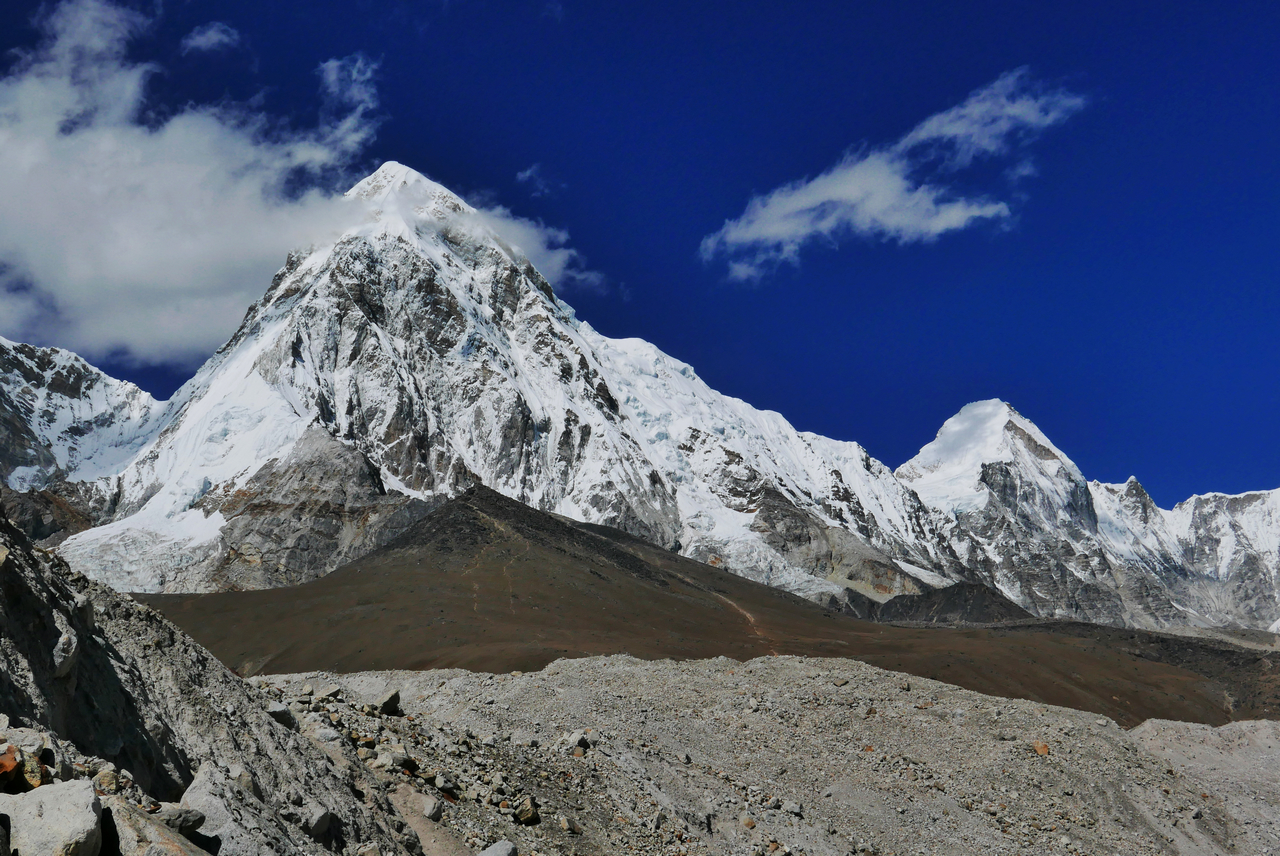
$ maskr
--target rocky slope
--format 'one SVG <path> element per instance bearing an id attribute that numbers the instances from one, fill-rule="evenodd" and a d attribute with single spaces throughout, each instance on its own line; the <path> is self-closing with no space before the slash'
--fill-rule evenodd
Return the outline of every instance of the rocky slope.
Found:
<path id="1" fill-rule="evenodd" d="M 243 854 L 404 853 L 405 840 L 377 782 L 363 766 L 338 764 L 319 744 L 299 734 L 291 715 L 271 711 L 269 701 L 155 612 L 71 570 L 57 560 L 34 550 L 20 532 L 0 517 L 0 744 L 0 789 L 12 796 L 0 800 L 13 843 L 41 841 L 34 804 L 48 800 L 49 814 L 86 817 L 83 834 L 143 843 L 123 853 L 210 853 L 231 856 Z M 97 854 L 97 848 L 83 842 L 67 853 Z M 53 848 L 29 846 L 20 853 L 64 852 Z M 170 849 L 148 849 L 147 841 L 165 843 Z"/>
<path id="2" fill-rule="evenodd" d="M 767 657 L 740 663 L 726 658 L 681 663 L 615 657 L 557 661 L 540 672 L 488 675 L 457 671 L 312 674 L 265 678 L 263 684 L 298 711 L 338 717 L 350 732 L 346 749 L 402 783 L 406 800 L 422 787 L 432 819 L 416 824 L 444 853 L 461 854 L 503 838 L 523 854 L 616 853 L 847 856 L 851 854 L 1190 854 L 1272 853 L 1280 829 L 1274 809 L 1280 790 L 1273 772 L 1280 755 L 1275 722 L 1242 722 L 1216 728 L 1154 720 L 1129 733 L 1104 717 L 1028 702 L 994 699 L 933 681 L 910 679 L 847 660 Z M 407 717 L 370 715 L 369 702 L 397 690 Z M 1239 782 L 1229 772 L 1238 763 L 1246 773 Z"/>
<path id="3" fill-rule="evenodd" d="M 1031 423 L 1000 401 L 970 404 L 896 474 L 858 446 L 797 431 L 776 413 L 760 411 L 708 388 L 691 368 L 639 340 L 609 340 L 576 318 L 524 256 L 457 196 L 406 167 L 389 162 L 347 194 L 353 225 L 341 237 L 294 253 L 229 342 L 168 402 L 159 403 L 64 352 L 0 341 L 1 502 L 32 536 L 56 543 L 71 564 L 127 591 L 198 591 L 267 587 L 313 579 L 389 540 L 433 507 L 478 483 L 539 509 L 618 528 L 682 554 L 818 600 L 920 595 L 958 581 L 990 586 L 1033 614 L 1145 627 L 1230 624 L 1264 628 L 1280 619 L 1280 492 L 1192 498 L 1171 511 L 1158 509 L 1135 480 L 1121 486 L 1093 483 Z"/>
<path id="4" fill-rule="evenodd" d="M 240 674 L 327 669 L 340 672 L 457 667 L 493 672 L 538 669 L 559 658 L 622 653 L 647 659 L 748 658 L 769 654 L 847 657 L 984 692 L 1092 710 L 1130 726 L 1152 717 L 1214 723 L 1280 710 L 1280 675 L 1273 676 L 1263 658 L 1276 650 L 1274 637 L 1255 650 L 1239 640 L 1212 640 L 1060 622 L 1036 622 L 991 588 L 965 583 L 919 596 L 899 596 L 879 605 L 855 595 L 850 603 L 873 607 L 867 616 L 911 625 L 872 624 L 656 547 L 616 529 L 564 521 L 478 486 L 442 506 L 390 544 L 317 580 L 296 587 L 203 594 L 138 594 Z M 965 627 L 918 626 L 958 622 Z"/>

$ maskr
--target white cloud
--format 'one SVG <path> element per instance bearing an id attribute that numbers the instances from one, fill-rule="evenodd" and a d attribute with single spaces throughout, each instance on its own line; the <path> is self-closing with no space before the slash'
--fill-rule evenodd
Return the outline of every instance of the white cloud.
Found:
<path id="1" fill-rule="evenodd" d="M 318 127 L 298 131 L 265 114 L 238 105 L 189 106 L 158 122 L 147 99 L 147 80 L 157 67 L 128 61 L 125 48 L 151 27 L 150 19 L 103 0 L 67 0 L 44 17 L 45 43 L 21 57 L 0 83 L 0 331 L 8 337 L 69 347 L 93 358 L 110 354 L 150 363 L 200 360 L 225 340 L 293 247 L 314 242 L 339 229 L 347 212 L 327 188 L 336 186 L 372 139 L 376 125 L 375 64 L 359 56 L 327 62 L 318 69 L 324 108 Z"/>
<path id="2" fill-rule="evenodd" d="M 180 51 L 185 54 L 195 51 L 203 52 L 216 51 L 236 46 L 240 40 L 240 35 L 238 31 L 223 22 L 211 22 L 195 28 L 180 42 Z"/>
<path id="3" fill-rule="evenodd" d="M 601 273 L 587 268 L 584 257 L 576 250 L 568 247 L 569 235 L 565 229 L 548 226 L 540 221 L 517 216 L 504 206 L 495 205 L 477 210 L 476 218 L 529 260 L 540 273 L 557 288 L 577 288 L 602 292 L 609 286 L 606 277 Z"/>
<path id="4" fill-rule="evenodd" d="M 528 186 L 530 194 L 533 198 L 550 197 L 565 189 L 566 185 L 562 182 L 547 176 L 540 163 L 536 163 L 528 168 L 517 173 L 516 178 L 518 183 Z"/>
<path id="5" fill-rule="evenodd" d="M 1047 89 L 1031 80 L 1025 69 L 1017 69 L 974 92 L 961 104 L 928 118 L 891 146 L 851 150 L 833 167 L 814 178 L 791 183 L 751 199 L 741 217 L 727 221 L 720 230 L 704 238 L 700 248 L 703 259 L 726 258 L 731 280 L 755 280 L 781 262 L 798 263 L 800 249 L 817 238 L 833 242 L 848 234 L 907 243 L 933 240 L 942 234 L 979 222 L 1004 221 L 1012 215 L 1009 203 L 984 195 L 970 197 L 957 191 L 948 180 L 979 158 L 1012 154 L 1046 128 L 1061 122 L 1085 106 L 1083 97 L 1061 89 Z M 1035 174 L 1030 160 L 1024 157 L 1005 175 L 1013 180 Z"/>

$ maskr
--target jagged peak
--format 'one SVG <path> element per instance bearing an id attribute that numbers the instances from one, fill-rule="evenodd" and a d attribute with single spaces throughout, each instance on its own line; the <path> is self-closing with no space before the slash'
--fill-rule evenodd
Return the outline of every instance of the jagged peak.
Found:
<path id="1" fill-rule="evenodd" d="M 910 486 L 929 504 L 950 509 L 981 505 L 985 492 L 978 483 L 985 464 L 1031 460 L 1043 462 L 1034 466 L 1054 470 L 1060 466 L 1076 481 L 1083 483 L 1084 479 L 1078 468 L 1048 438 L 1038 427 L 1006 402 L 998 398 L 968 404 L 944 423 L 934 440 L 923 447 L 917 455 L 896 470 L 895 475 Z"/>
<path id="2" fill-rule="evenodd" d="M 388 161 L 367 177 L 359 182 L 344 195 L 349 199 L 362 200 L 374 209 L 376 219 L 381 219 L 384 212 L 395 211 L 406 221 L 419 218 L 441 222 L 475 214 L 476 210 L 447 188 L 409 167 L 394 161 Z"/>
<path id="3" fill-rule="evenodd" d="M 910 480 L 943 467 L 976 470 L 983 464 L 1010 460 L 1019 446 L 1042 460 L 1059 460 L 1071 470 L 1077 469 L 1039 428 L 1010 405 L 998 398 L 968 404 L 944 423 L 933 441 L 923 447 L 916 456 L 899 468 L 899 476 Z"/>
<path id="4" fill-rule="evenodd" d="M 394 161 L 388 161 L 381 165 L 376 171 L 360 181 L 345 194 L 348 197 L 360 198 L 376 201 L 402 197 L 442 197 L 454 200 L 462 209 L 473 210 L 461 198 L 445 187 L 412 168 Z"/>
<path id="5" fill-rule="evenodd" d="M 1112 494 L 1117 494 L 1136 491 L 1137 490 L 1145 493 L 1145 489 L 1135 475 L 1131 475 L 1122 483 L 1115 483 L 1105 482 L 1096 479 L 1090 480 L 1089 484 L 1091 488 L 1100 489 L 1105 490 Z"/>

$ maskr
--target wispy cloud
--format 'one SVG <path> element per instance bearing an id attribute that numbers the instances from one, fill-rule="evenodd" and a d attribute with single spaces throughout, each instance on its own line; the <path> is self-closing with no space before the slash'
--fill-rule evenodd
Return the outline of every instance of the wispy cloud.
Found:
<path id="1" fill-rule="evenodd" d="M 211 22 L 194 28 L 180 43 L 180 49 L 182 53 L 215 51 L 235 47 L 240 41 L 240 33 L 236 30 L 223 22 Z"/>
<path id="2" fill-rule="evenodd" d="M 972 94 L 961 104 L 928 118 L 888 147 L 852 149 L 833 167 L 814 178 L 790 183 L 749 201 L 744 213 L 701 241 L 703 260 L 725 259 L 731 280 L 756 280 L 782 262 L 798 263 L 801 248 L 815 240 L 834 242 L 848 235 L 905 243 L 931 241 L 941 235 L 980 222 L 1004 221 L 1012 215 L 1009 203 L 986 195 L 966 195 L 955 188 L 957 174 L 981 158 L 1020 155 L 1017 165 L 1005 174 L 1014 180 L 1035 174 L 1034 165 L 1020 150 L 1040 132 L 1067 119 L 1082 108 L 1086 100 L 1078 94 L 1036 83 L 1024 68 L 1009 72 Z"/>
<path id="3" fill-rule="evenodd" d="M 609 281 L 602 273 L 588 268 L 585 257 L 578 251 L 568 246 L 569 234 L 565 229 L 545 225 L 542 221 L 516 215 L 503 205 L 490 205 L 477 211 L 476 217 L 513 248 L 524 255 L 546 279 L 558 288 L 586 290 L 600 292 L 609 290 Z"/>
<path id="4" fill-rule="evenodd" d="M 517 182 L 528 187 L 530 195 L 535 198 L 554 196 L 565 189 L 566 185 L 562 182 L 548 176 L 540 163 L 536 163 L 528 168 L 517 173 Z"/>
<path id="5" fill-rule="evenodd" d="M 360 56 L 331 60 L 318 68 L 323 117 L 315 128 L 291 129 L 278 118 L 240 104 L 191 105 L 157 121 L 156 108 L 147 98 L 148 78 L 159 69 L 127 59 L 128 44 L 150 30 L 153 20 L 105 0 L 67 0 L 43 16 L 44 43 L 21 57 L 0 85 L 0 334 L 73 348 L 95 358 L 110 354 L 150 363 L 199 360 L 225 340 L 292 247 L 313 242 L 340 228 L 347 213 L 332 190 L 349 183 L 351 168 L 373 138 L 377 123 L 376 64 Z"/>

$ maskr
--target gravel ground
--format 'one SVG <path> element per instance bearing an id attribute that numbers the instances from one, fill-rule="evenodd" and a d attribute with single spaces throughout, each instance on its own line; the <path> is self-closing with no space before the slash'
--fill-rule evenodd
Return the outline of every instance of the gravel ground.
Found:
<path id="1" fill-rule="evenodd" d="M 1095 714 L 988 696 L 842 659 L 767 657 L 741 663 L 724 658 L 676 663 L 615 656 L 556 661 L 538 673 L 493 675 L 455 670 L 273 676 L 254 680 L 292 706 L 307 732 L 336 754 L 354 756 L 376 770 L 414 828 L 423 825 L 421 799 L 436 798 L 443 813 L 422 838 L 426 854 L 450 854 L 510 840 L 525 854 L 929 854 L 1280 854 L 1275 805 L 1280 804 L 1280 747 L 1275 722 L 1234 723 L 1223 728 L 1152 721 L 1130 732 Z M 402 715 L 377 715 L 371 703 L 398 689 Z"/>

